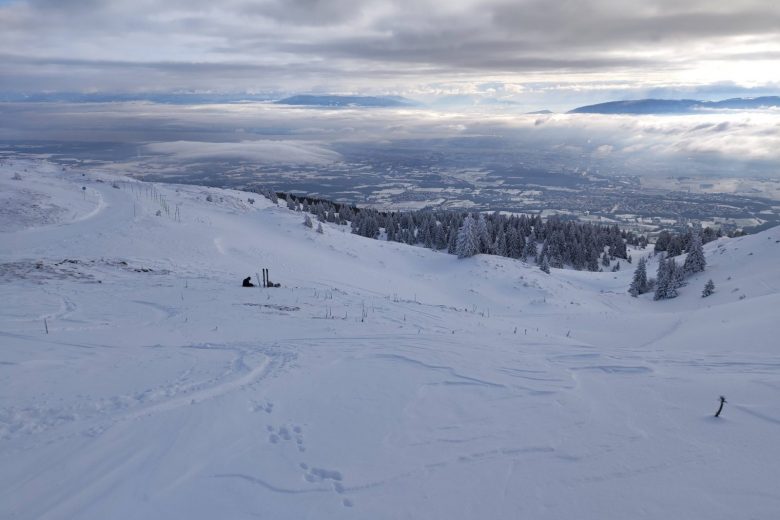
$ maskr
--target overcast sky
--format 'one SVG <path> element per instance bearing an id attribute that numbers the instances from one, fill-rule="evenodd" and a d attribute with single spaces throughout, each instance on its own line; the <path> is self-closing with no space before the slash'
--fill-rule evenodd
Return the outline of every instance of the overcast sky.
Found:
<path id="1" fill-rule="evenodd" d="M 398 94 L 424 100 L 448 96 L 487 96 L 533 104 L 572 98 L 572 107 L 585 102 L 645 96 L 722 98 L 730 95 L 778 93 L 780 63 L 780 0 L 201 0 L 0 0 L 0 91 L 137 92 L 141 91 L 308 92 Z"/>

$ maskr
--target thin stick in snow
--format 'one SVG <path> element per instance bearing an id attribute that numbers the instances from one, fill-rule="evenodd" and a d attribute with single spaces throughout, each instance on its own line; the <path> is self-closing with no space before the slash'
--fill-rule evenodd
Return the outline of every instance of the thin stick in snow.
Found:
<path id="1" fill-rule="evenodd" d="M 715 415 L 716 419 L 720 415 L 723 409 L 724 403 L 726 403 L 726 400 L 724 396 L 720 396 L 720 405 Z"/>

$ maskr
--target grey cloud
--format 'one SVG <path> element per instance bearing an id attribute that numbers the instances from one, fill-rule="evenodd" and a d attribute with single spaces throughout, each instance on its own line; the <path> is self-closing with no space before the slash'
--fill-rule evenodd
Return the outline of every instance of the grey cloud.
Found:
<path id="1" fill-rule="evenodd" d="M 570 75 L 621 73 L 637 76 L 683 73 L 714 59 L 740 64 L 750 60 L 777 61 L 780 50 L 780 3 L 767 0 L 742 1 L 600 0 L 335 0 L 170 0 L 28 0 L 0 6 L 0 48 L 15 59 L 0 61 L 0 88 L 106 90 L 125 86 L 125 90 L 181 88 L 227 90 L 265 88 L 355 90 L 392 82 L 402 88 L 428 83 L 539 73 L 548 84 L 565 83 Z M 730 47 L 727 42 L 739 37 L 741 46 Z"/>
<path id="2" fill-rule="evenodd" d="M 661 65 L 660 61 L 643 58 L 611 57 L 573 52 L 567 55 L 538 53 L 531 44 L 491 40 L 466 42 L 456 36 L 447 37 L 447 42 L 440 40 L 433 45 L 413 35 L 398 34 L 391 42 L 384 39 L 360 38 L 336 40 L 323 44 L 293 43 L 280 45 L 279 49 L 289 52 L 312 53 L 316 51 L 332 57 L 346 59 L 351 58 L 371 62 L 420 65 L 427 65 L 441 72 L 463 69 L 474 71 L 502 73 L 510 72 L 543 70 L 574 71 L 605 69 L 620 67 L 645 67 L 649 65 Z"/>
<path id="3" fill-rule="evenodd" d="M 704 38 L 768 34 L 777 34 L 780 23 L 780 7 L 777 3 L 725 2 L 651 2 L 641 3 L 605 1 L 601 0 L 579 1 L 568 0 L 556 2 L 531 0 L 497 5 L 492 12 L 496 26 L 507 31 L 533 35 L 536 42 L 544 46 L 604 48 L 620 44 L 632 45 L 659 44 L 668 41 L 677 43 Z"/>
<path id="4" fill-rule="evenodd" d="M 88 10 L 94 10 L 100 8 L 105 5 L 105 2 L 98 0 L 30 0 L 28 3 L 37 8 L 44 10 L 49 9 L 54 10 L 65 11 L 70 13 L 77 12 L 82 12 Z"/>
<path id="5" fill-rule="evenodd" d="M 270 18 L 286 24 L 300 24 L 306 26 L 319 26 L 343 24 L 360 16 L 366 3 L 359 0 L 271 0 L 257 3 L 246 3 L 239 8 L 242 13 Z"/>
<path id="6" fill-rule="evenodd" d="M 339 154 L 316 143 L 300 141 L 263 140 L 259 141 L 221 142 L 186 141 L 160 142 L 143 146 L 147 153 L 166 155 L 170 161 L 195 161 L 209 159 L 236 159 L 264 163 L 287 164 L 328 164 L 339 160 Z"/>

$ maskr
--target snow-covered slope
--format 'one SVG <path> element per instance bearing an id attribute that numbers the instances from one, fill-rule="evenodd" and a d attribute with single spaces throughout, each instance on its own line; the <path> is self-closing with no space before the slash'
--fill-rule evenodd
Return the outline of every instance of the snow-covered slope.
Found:
<path id="1" fill-rule="evenodd" d="M 321 235 L 301 225 L 303 217 L 251 194 L 188 186 L 152 185 L 81 170 L 61 171 L 46 163 L 5 162 L 0 173 L 0 517 L 25 519 L 458 518 L 774 518 L 780 510 L 780 399 L 780 313 L 780 230 L 706 245 L 708 271 L 692 278 L 676 300 L 653 302 L 650 294 L 634 299 L 625 292 L 632 272 L 592 273 L 553 270 L 551 275 L 511 259 L 481 256 L 465 260 L 419 248 L 365 239 L 329 224 Z M 279 289 L 241 288 L 240 281 L 266 267 Z M 722 417 L 712 418 L 720 394 L 729 399 Z M 717 292 L 704 300 L 699 293 L 710 277 Z"/>

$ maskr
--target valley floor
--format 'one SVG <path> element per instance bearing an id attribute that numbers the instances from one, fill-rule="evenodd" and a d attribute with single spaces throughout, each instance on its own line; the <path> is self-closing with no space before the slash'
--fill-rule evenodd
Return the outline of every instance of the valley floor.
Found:
<path id="1" fill-rule="evenodd" d="M 187 186 L 148 184 L 89 170 L 61 170 L 46 162 L 16 162 L 0 164 L 0 515 L 10 519 L 286 518 L 459 519 L 776 518 L 780 509 L 780 398 L 780 230 L 707 244 L 708 271 L 692 278 L 678 299 L 659 302 L 627 295 L 631 266 L 615 274 L 553 270 L 549 276 L 532 266 L 506 258 L 479 256 L 465 260 L 424 249 L 362 238 L 332 224 L 321 235 L 301 225 L 302 216 L 250 193 Z M 280 289 L 241 288 L 241 280 L 267 267 Z M 704 300 L 700 291 L 710 277 L 717 292 Z M 721 394 L 728 400 L 721 418 L 713 418 Z"/>

